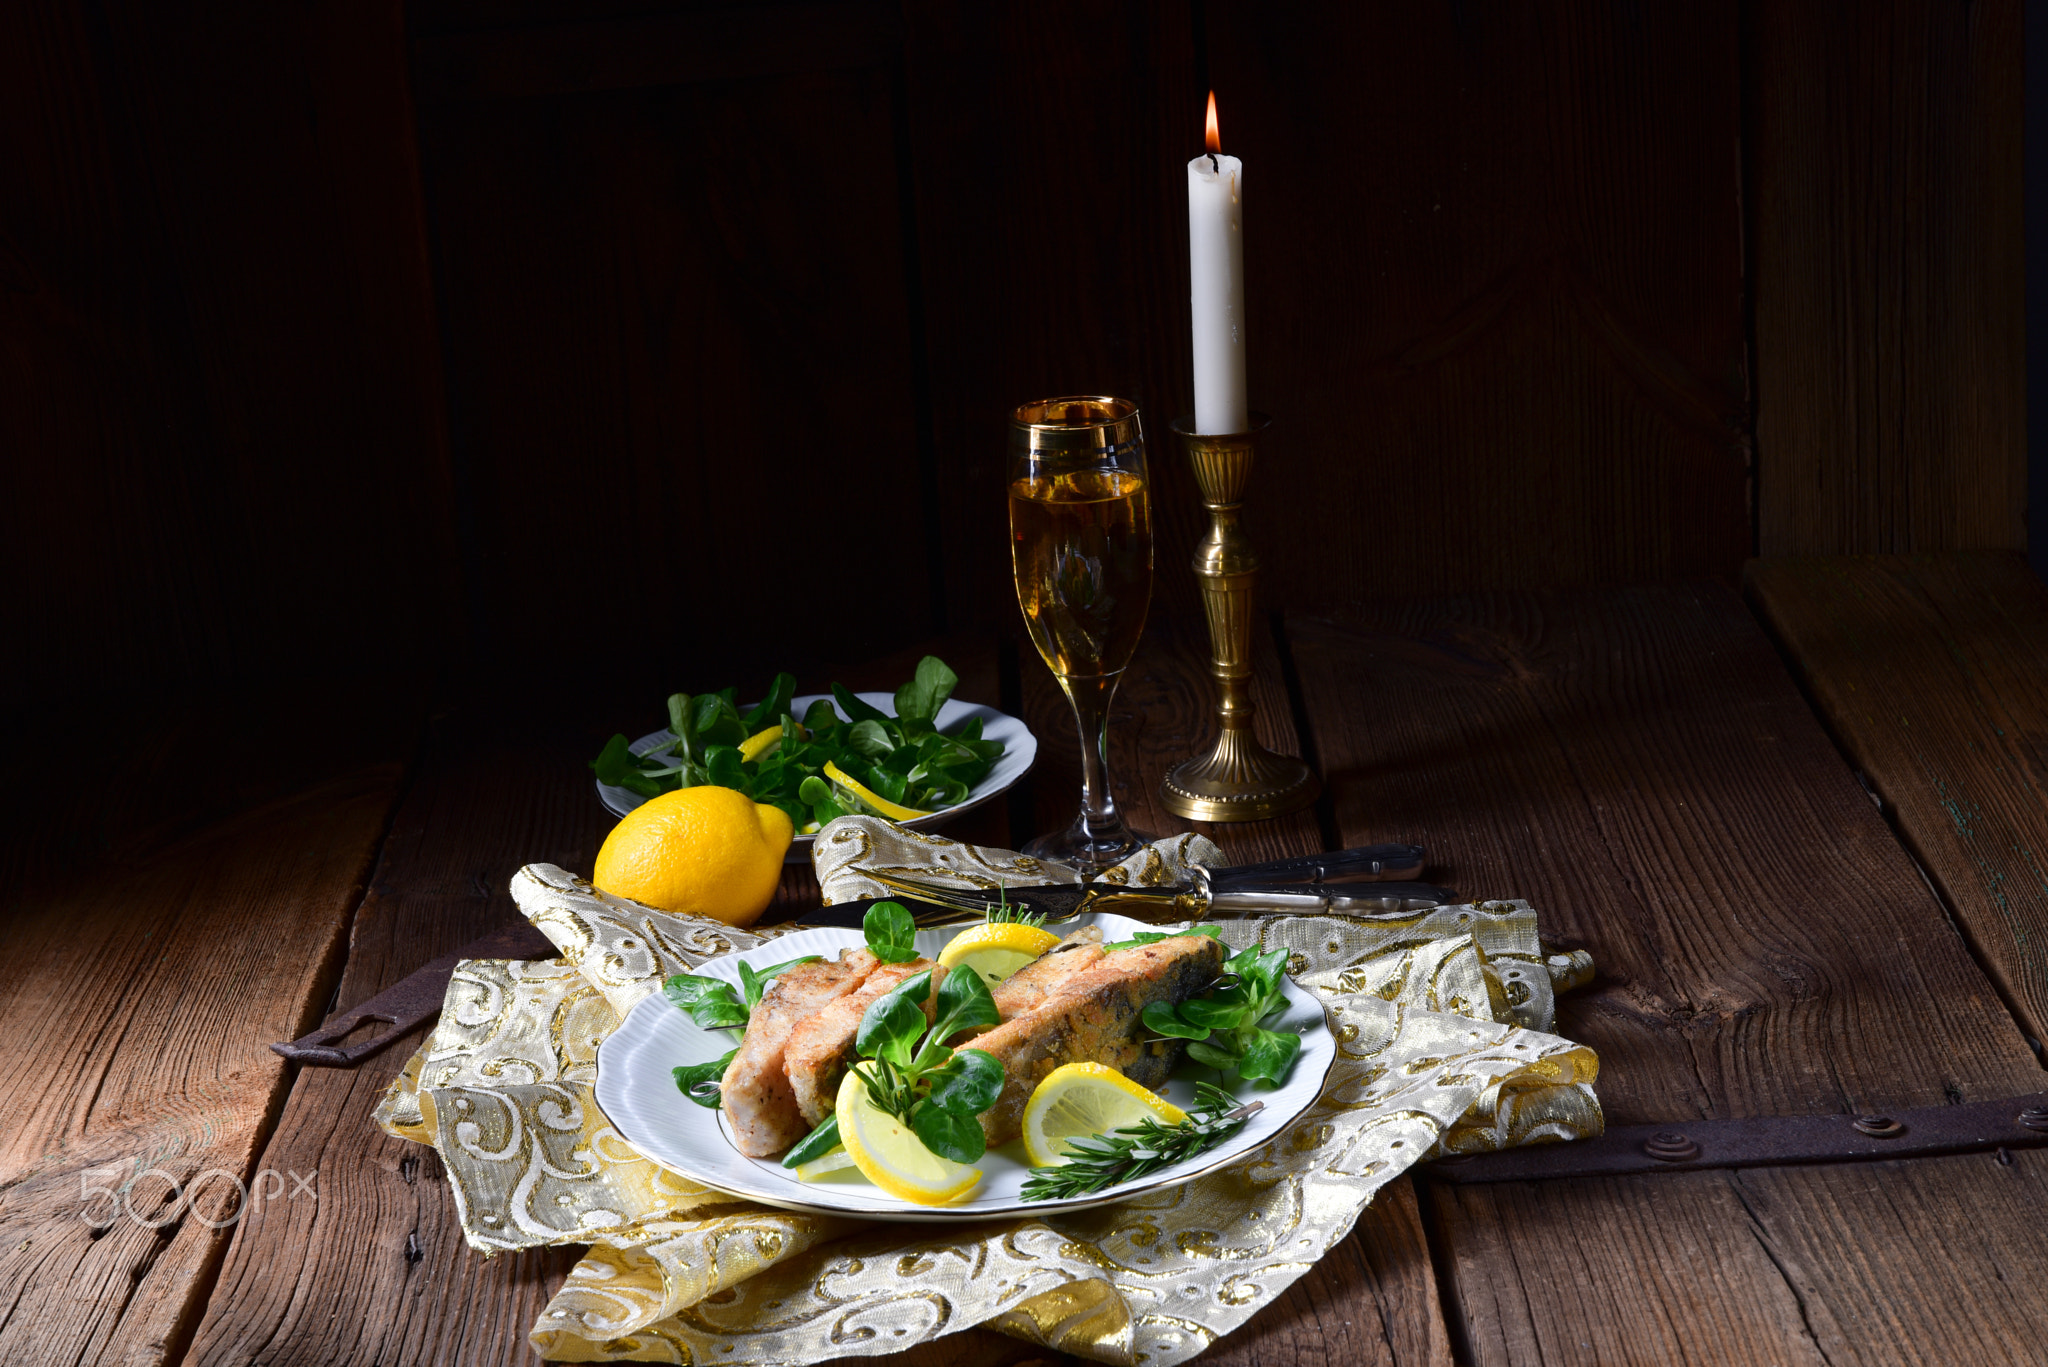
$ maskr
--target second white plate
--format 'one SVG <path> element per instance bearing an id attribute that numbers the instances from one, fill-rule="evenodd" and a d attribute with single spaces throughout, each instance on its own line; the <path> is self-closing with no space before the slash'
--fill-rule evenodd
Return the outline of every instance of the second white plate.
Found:
<path id="1" fill-rule="evenodd" d="M 984 739 L 1004 742 L 1006 748 L 987 775 L 971 791 L 964 802 L 902 824 L 913 829 L 932 829 L 999 796 L 1021 778 L 1035 762 L 1036 740 L 1022 722 L 989 706 L 948 700 L 935 719 L 938 730 L 949 733 L 976 716 L 982 721 Z M 596 783 L 597 793 L 605 808 L 621 817 L 648 800 L 624 787 Z M 675 738 L 667 728 L 640 737 L 629 746 L 634 755 L 643 755 Z M 797 834 L 784 858 L 787 863 L 808 862 L 813 841 L 812 835 Z M 854 696 L 890 715 L 894 715 L 894 694 L 868 691 Z M 831 701 L 830 695 L 804 695 L 791 699 L 790 712 L 800 718 L 815 701 Z"/>

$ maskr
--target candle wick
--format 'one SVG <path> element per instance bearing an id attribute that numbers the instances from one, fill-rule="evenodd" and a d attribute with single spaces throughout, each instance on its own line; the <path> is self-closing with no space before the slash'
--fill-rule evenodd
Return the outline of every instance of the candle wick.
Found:
<path id="1" fill-rule="evenodd" d="M 1216 153 L 1212 152 L 1207 154 L 1212 166 L 1212 173 L 1220 175 L 1220 164 Z"/>

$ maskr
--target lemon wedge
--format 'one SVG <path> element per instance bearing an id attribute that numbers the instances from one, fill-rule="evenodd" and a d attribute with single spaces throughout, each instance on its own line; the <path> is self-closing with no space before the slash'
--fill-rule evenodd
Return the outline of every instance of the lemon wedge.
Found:
<path id="1" fill-rule="evenodd" d="M 816 1181 L 831 1173 L 855 1167 L 854 1159 L 847 1149 L 842 1146 L 833 1149 L 817 1158 L 801 1164 L 791 1170 L 800 1182 Z"/>
<path id="2" fill-rule="evenodd" d="M 1023 1115 L 1023 1139 L 1032 1166 L 1060 1165 L 1069 1161 L 1066 1140 L 1107 1133 L 1151 1117 L 1166 1125 L 1186 1120 L 1186 1112 L 1113 1069 L 1096 1062 L 1069 1063 L 1055 1070 L 1037 1085 L 1028 1101 Z"/>
<path id="3" fill-rule="evenodd" d="M 757 760 L 779 747 L 782 736 L 782 728 L 779 723 L 747 738 L 738 747 L 743 761 Z"/>
<path id="4" fill-rule="evenodd" d="M 1014 923 L 994 923 L 975 927 L 954 937 L 941 953 L 938 962 L 949 970 L 966 966 L 978 974 L 992 988 L 1038 958 L 1059 942 L 1059 937 L 1040 927 Z"/>
<path id="5" fill-rule="evenodd" d="M 889 1194 L 918 1205 L 936 1206 L 957 1202 L 970 1194 L 983 1178 L 981 1170 L 932 1153 L 906 1124 L 874 1105 L 859 1071 L 849 1068 L 835 1100 L 842 1144 L 861 1173 Z"/>
<path id="6" fill-rule="evenodd" d="M 888 800 L 853 778 L 829 759 L 823 767 L 824 777 L 853 795 L 873 811 L 892 820 L 903 821 L 922 817 L 932 814 L 927 811 L 910 808 Z"/>

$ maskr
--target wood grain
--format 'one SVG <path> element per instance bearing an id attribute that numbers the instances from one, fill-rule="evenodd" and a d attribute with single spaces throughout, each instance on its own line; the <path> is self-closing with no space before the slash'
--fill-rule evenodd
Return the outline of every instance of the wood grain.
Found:
<path id="1" fill-rule="evenodd" d="M 1172 419 L 1191 409 L 1185 167 L 1199 137 L 1203 93 L 1194 85 L 1195 45 L 1188 6 L 1171 0 L 1138 0 L 1110 7 L 1081 0 L 1045 0 L 1027 7 L 985 5 L 966 0 L 915 0 L 906 7 L 907 133 L 916 194 L 916 230 L 931 397 L 946 613 L 949 626 L 1008 627 L 1013 616 L 1005 521 L 1007 415 L 1020 403 L 1065 394 L 1113 394 L 1138 401 L 1148 436 L 1160 564 L 1187 564 L 1202 520 L 1191 475 L 1169 432 Z M 1191 580 L 1161 585 L 1162 603 L 1199 612 Z"/>
<path id="2" fill-rule="evenodd" d="M 1276 416 L 1254 483 L 1253 529 L 1276 601 L 1311 611 L 1384 595 L 1629 581 L 1692 573 L 1735 579 L 1752 543 L 1746 501 L 1748 434 L 1739 189 L 1738 8 L 1732 5 L 1273 5 L 1251 0 L 1207 0 L 1208 51 L 1225 149 L 1244 158 L 1247 339 L 1251 404 Z M 1198 149 L 1192 118 L 1177 142 L 1182 163 Z"/>
<path id="3" fill-rule="evenodd" d="M 1216 841 L 1236 863 L 1244 863 L 1318 851 L 1323 845 L 1313 809 L 1268 821 L 1236 823 L 1189 823 L 1159 804 L 1159 784 L 1173 764 L 1203 752 L 1214 739 L 1215 687 L 1209 673 L 1208 639 L 1198 624 L 1192 630 L 1154 619 L 1113 698 L 1109 729 L 1111 790 L 1130 827 L 1155 838 L 1193 829 Z M 1053 675 L 1027 642 L 1019 649 L 1026 720 L 1041 747 L 1033 778 L 1034 835 L 1070 825 L 1080 810 L 1081 772 L 1080 744 L 1072 710 Z M 1254 647 L 1253 716 L 1260 741 L 1280 753 L 1299 754 L 1300 748 L 1273 642 L 1262 631 Z"/>
<path id="4" fill-rule="evenodd" d="M 399 4 L 227 4 L 197 13 L 150 4 L 40 0 L 0 14 L 0 357 L 0 449 L 8 452 L 9 496 L 0 512 L 1 630 L 27 645 L 0 660 L 0 698 L 55 700 L 118 678 L 171 689 L 238 679 L 378 673 L 359 652 L 372 639 L 395 657 L 438 653 L 455 610 L 453 535 L 440 382 Z"/>
<path id="5" fill-rule="evenodd" d="M 2025 545 L 2026 473 L 2021 3 L 1989 0 L 1962 7 L 1933 0 L 1873 2 L 1743 6 L 1748 29 L 1746 162 L 1750 207 L 1750 285 L 1755 323 L 1759 549 L 1765 555 L 1912 552 Z"/>
<path id="6" fill-rule="evenodd" d="M 1220 1342 L 1203 1357 L 1221 1363 L 1327 1361 L 1410 1364 L 1450 1362 L 1449 1340 L 1413 1186 L 1404 1180 L 1384 1188 L 1347 1238 L 1241 1330 Z M 1202 751 L 1213 737 L 1214 686 L 1209 676 L 1207 635 L 1155 619 L 1117 692 L 1109 731 L 1112 789 L 1129 823 L 1156 836 L 1196 829 L 1219 843 L 1234 862 L 1252 862 L 1324 849 L 1316 817 L 1311 810 L 1260 823 L 1188 823 L 1158 805 L 1158 784 L 1172 764 Z M 1021 651 L 1021 683 L 1027 721 L 1041 742 L 1040 760 L 1034 774 L 1033 812 L 1037 831 L 1064 827 L 1079 809 L 1080 748 L 1070 709 L 1051 674 L 1027 644 Z M 1269 637 L 1255 643 L 1253 692 L 1257 733 L 1268 747 L 1284 753 L 1300 753 L 1276 645 Z M 1407 838 L 1412 832 L 1390 829 L 1350 839 L 1355 844 Z"/>
<path id="7" fill-rule="evenodd" d="M 369 1119 L 374 1103 L 427 1029 L 423 1027 L 354 1069 L 300 1069 L 261 1164 L 320 1173 L 320 1203 L 271 1203 L 240 1223 L 192 1348 L 193 1363 L 501 1363 L 532 1358 L 525 1335 L 578 1255 L 575 1249 L 538 1250 L 486 1259 L 468 1249 L 435 1151 L 385 1136 Z M 506 885 L 520 865 L 539 861 L 587 871 L 612 820 L 597 803 L 581 764 L 603 741 L 594 728 L 563 725 L 544 714 L 471 705 L 437 721 L 421 771 L 398 813 L 350 939 L 348 964 L 335 1000 L 348 1006 L 386 988 L 430 959 L 516 918 Z"/>
<path id="8" fill-rule="evenodd" d="M 1600 1051 L 1602 1104 L 1616 1123 L 1752 1114 L 1831 1113 L 2014 1095 L 2039 1088 L 2040 1073 L 2012 1021 L 1729 589 L 1703 584 L 1568 594 L 1518 594 L 1395 607 L 1345 621 L 1289 618 L 1289 634 L 1345 839 L 1381 831 L 1393 813 L 1427 831 L 1446 878 L 1473 895 L 1530 897 L 1552 938 L 1591 950 L 1601 976 L 1561 1002 L 1559 1031 Z M 1939 1360 L 1952 1317 L 1927 1296 L 1964 1281 L 1905 1253 L 1945 1238 L 1944 1206 L 1966 1206 L 1987 1222 L 1978 1242 L 2031 1271 L 2048 1267 L 2048 1240 L 1987 1184 L 2011 1175 L 1991 1160 L 1770 1171 L 1434 1191 L 1439 1238 L 1454 1270 L 1455 1318 L 1477 1362 Z M 1971 1303 L 1992 1338 L 2043 1328 L 2039 1301 L 1996 1278 L 1976 1284 Z"/>
<path id="9" fill-rule="evenodd" d="M 383 1136 L 369 1115 L 391 1077 L 426 1032 L 423 1027 L 355 1069 L 301 1069 L 260 1163 L 272 1169 L 321 1172 L 321 1204 L 266 1204 L 239 1225 L 188 1360 L 198 1364 L 513 1363 L 531 1358 L 525 1336 L 581 1251 L 571 1247 L 484 1258 L 467 1248 L 438 1158 L 433 1150 Z M 506 887 L 519 866 L 538 861 L 586 872 L 614 821 L 596 801 L 585 762 L 643 707 L 652 714 L 642 730 L 658 725 L 659 697 L 637 704 L 605 692 L 592 699 L 479 697 L 451 707 L 436 722 L 417 777 L 396 815 L 349 943 L 348 963 L 334 1002 L 344 1008 L 386 988 L 422 964 L 516 917 Z M 800 681 L 800 689 L 819 690 L 834 677 L 857 689 L 900 684 L 924 652 L 939 653 L 961 674 L 961 695 L 978 701 L 999 693 L 994 648 L 954 637 Z M 792 865 L 768 920 L 781 919 L 816 904 L 817 886 L 807 867 Z M 722 686 L 715 678 L 676 680 L 693 690 Z"/>
<path id="10" fill-rule="evenodd" d="M 2033 1364 L 2048 1317 L 2030 1289 L 2048 1268 L 2038 1217 L 2048 1160 L 2039 1150 L 1881 1164 L 1856 1164 L 1432 1190 L 1455 1264 L 1455 1280 L 1475 1363 L 1584 1362 L 1839 1364 L 1849 1362 Z"/>
<path id="11" fill-rule="evenodd" d="M 560 628 L 595 650 L 623 696 L 667 692 L 684 672 L 731 678 L 743 667 L 811 672 L 833 660 L 875 654 L 934 632 L 934 609 L 923 589 L 925 512 L 917 492 L 911 337 L 899 197 L 891 158 L 894 87 L 888 67 L 422 105 L 421 130 L 446 334 L 473 624 L 480 659 L 528 663 L 535 629 Z M 819 155 L 832 146 L 868 149 L 869 155 Z M 889 584 L 887 595 L 855 587 L 855 579 Z"/>
<path id="12" fill-rule="evenodd" d="M 298 1035 L 317 1018 L 332 988 L 342 937 L 386 824 L 417 731 L 418 707 L 335 693 L 294 695 L 290 709 L 265 694 L 175 706 L 132 703 L 125 747 L 98 747 L 97 782 L 78 786 L 74 747 L 106 714 L 58 714 L 39 742 L 10 747 L 5 904 L 9 951 L 0 965 L 0 1064 L 15 1082 L 0 1160 L 0 1358 L 12 1362 L 151 1362 L 177 1358 L 204 1304 L 239 1202 L 234 1186 L 251 1181 L 287 1082 L 287 1067 L 265 1044 Z M 305 744 L 306 715 L 330 717 L 317 745 Z M 281 1176 L 273 1197 L 292 1192 Z"/>
<path id="13" fill-rule="evenodd" d="M 1904 556 L 1761 559 L 1749 565 L 1748 592 L 1851 762 L 1863 773 L 1904 841 L 1938 884 L 1985 967 L 2036 1040 L 2048 1039 L 2048 747 L 2048 593 L 2016 551 Z"/>

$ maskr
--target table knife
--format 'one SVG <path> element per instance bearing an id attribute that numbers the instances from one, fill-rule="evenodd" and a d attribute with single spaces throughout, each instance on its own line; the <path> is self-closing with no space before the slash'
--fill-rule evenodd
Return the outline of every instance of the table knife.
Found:
<path id="1" fill-rule="evenodd" d="M 890 878 L 879 878 L 895 895 L 840 903 L 799 915 L 798 925 L 859 927 L 867 910 L 878 901 L 912 898 L 919 904 L 912 915 L 923 925 L 977 918 L 1001 901 L 1049 921 L 1061 921 L 1085 911 L 1109 911 L 1154 924 L 1171 924 L 1199 917 L 1331 911 L 1350 915 L 1416 910 L 1457 901 L 1451 890 L 1407 881 L 1421 871 L 1426 851 L 1419 845 L 1383 844 L 1232 867 L 1197 870 L 1193 884 L 1166 888 L 1131 888 L 1101 883 L 1005 889 L 1001 897 Z M 552 957 L 556 947 L 532 924 L 520 920 L 421 967 L 401 981 L 294 1041 L 271 1043 L 270 1049 L 289 1060 L 311 1066 L 352 1066 L 439 1013 L 455 966 L 464 959 L 523 959 Z M 339 1042 L 368 1020 L 386 1022 L 391 1028 L 369 1039 L 342 1046 Z M 1375 879 L 1372 891 L 1348 894 L 1320 889 Z"/>
<path id="2" fill-rule="evenodd" d="M 1383 882 L 1351 893 L 1336 887 L 1297 883 L 1241 884 L 1217 889 L 1198 877 L 1192 885 L 1145 888 L 1084 884 L 1013 887 L 988 891 L 948 888 L 899 877 L 868 875 L 891 889 L 891 895 L 840 902 L 801 914 L 797 923 L 806 926 L 861 927 L 867 912 L 880 902 L 905 904 L 921 929 L 971 923 L 1006 908 L 1012 916 L 1028 916 L 1045 923 L 1061 923 L 1084 913 L 1105 912 L 1156 925 L 1268 915 L 1368 915 L 1417 911 L 1455 903 L 1459 897 L 1451 889 L 1419 882 Z"/>

